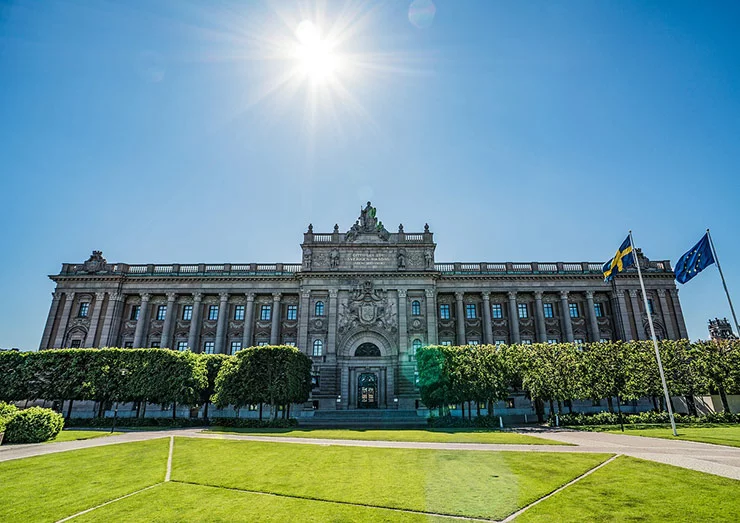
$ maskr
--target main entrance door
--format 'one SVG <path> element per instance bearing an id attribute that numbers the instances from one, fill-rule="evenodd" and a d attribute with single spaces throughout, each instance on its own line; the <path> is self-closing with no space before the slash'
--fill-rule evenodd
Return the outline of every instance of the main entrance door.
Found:
<path id="1" fill-rule="evenodd" d="M 378 408 L 378 384 L 377 375 L 374 373 L 363 373 L 358 376 L 358 408 Z"/>

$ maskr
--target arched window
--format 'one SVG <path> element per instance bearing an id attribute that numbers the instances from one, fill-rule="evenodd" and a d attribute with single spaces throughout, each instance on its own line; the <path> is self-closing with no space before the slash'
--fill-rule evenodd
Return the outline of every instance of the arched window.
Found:
<path id="1" fill-rule="evenodd" d="M 315 304 L 315 315 L 318 316 L 323 316 L 324 314 L 324 305 L 323 301 L 317 301 Z"/>
<path id="2" fill-rule="evenodd" d="M 313 351 L 312 355 L 315 356 L 322 356 L 323 352 L 323 341 L 318 339 L 313 342 Z"/>
<path id="3" fill-rule="evenodd" d="M 418 300 L 414 300 L 413 302 L 412 300 L 412 315 L 415 316 L 419 316 L 420 314 L 420 303 Z"/>
<path id="4" fill-rule="evenodd" d="M 422 341 L 419 339 L 414 339 L 412 343 L 413 354 L 416 354 L 419 348 L 420 349 L 422 346 Z"/>
<path id="5" fill-rule="evenodd" d="M 379 347 L 372 343 L 367 342 L 362 344 L 357 348 L 355 353 L 355 357 L 381 357 L 381 353 Z"/>

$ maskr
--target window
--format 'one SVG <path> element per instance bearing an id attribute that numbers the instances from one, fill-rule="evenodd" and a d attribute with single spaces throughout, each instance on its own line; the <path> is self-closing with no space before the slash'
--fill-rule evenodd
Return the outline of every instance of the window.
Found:
<path id="1" fill-rule="evenodd" d="M 179 341 L 177 344 L 177 350 L 182 352 L 188 350 L 188 342 L 186 341 Z"/>
<path id="2" fill-rule="evenodd" d="M 248 411 L 258 411 L 259 409 L 259 405 L 257 404 L 249 404 L 248 407 Z"/>
<path id="3" fill-rule="evenodd" d="M 139 305 L 134 305 L 131 310 L 130 319 L 131 320 L 137 320 L 139 319 L 140 307 Z"/>
<path id="4" fill-rule="evenodd" d="M 72 340 L 71 343 L 71 348 L 80 348 L 81 346 L 81 340 L 77 339 L 78 340 Z"/>
<path id="5" fill-rule="evenodd" d="M 162 321 L 160 320 L 165 320 L 167 311 L 167 306 L 165 305 L 159 305 L 157 309 L 157 312 L 156 319 Z"/>
<path id="6" fill-rule="evenodd" d="M 577 318 L 579 317 L 579 313 L 578 304 L 576 303 L 570 303 L 569 306 L 569 314 L 571 318 Z"/>
<path id="7" fill-rule="evenodd" d="M 419 339 L 414 339 L 412 343 L 412 350 L 413 354 L 416 354 L 419 348 L 420 349 L 422 346 L 422 341 Z"/>
<path id="8" fill-rule="evenodd" d="M 554 308 L 552 303 L 544 303 L 543 306 L 544 317 L 547 318 L 554 318 Z"/>
<path id="9" fill-rule="evenodd" d="M 217 320 L 218 318 L 219 310 L 219 306 L 217 305 L 210 305 L 208 311 L 208 320 Z"/>
<path id="10" fill-rule="evenodd" d="M 495 319 L 499 319 L 503 318 L 503 309 L 501 304 L 492 304 L 492 317 Z"/>
<path id="11" fill-rule="evenodd" d="M 521 344 L 526 345 L 530 345 L 532 344 L 532 340 L 530 339 L 522 339 L 521 342 Z"/>
<path id="12" fill-rule="evenodd" d="M 294 342 L 284 342 L 284 345 L 287 346 L 295 347 L 296 345 L 296 343 Z"/>
<path id="13" fill-rule="evenodd" d="M 418 316 L 421 314 L 420 309 L 420 303 L 418 300 L 414 300 L 411 307 L 413 316 Z"/>
<path id="14" fill-rule="evenodd" d="M 654 309 L 653 302 L 652 298 L 647 300 L 648 304 L 648 311 L 650 314 L 654 314 Z"/>
<path id="15" fill-rule="evenodd" d="M 495 340 L 494 344 L 497 346 L 504 345 L 506 344 L 506 341 L 504 340 L 498 339 L 500 340 Z"/>
<path id="16" fill-rule="evenodd" d="M 449 340 L 443 340 L 445 341 L 441 341 L 441 345 L 444 346 L 451 346 L 452 344 L 453 343 Z"/>
<path id="17" fill-rule="evenodd" d="M 265 341 L 261 341 L 257 343 L 257 346 L 265 346 L 269 345 L 269 342 Z"/>
<path id="18" fill-rule="evenodd" d="M 440 304 L 439 307 L 439 311 L 440 319 L 447 320 L 451 319 L 450 318 L 450 305 L 448 304 Z"/>
<path id="19" fill-rule="evenodd" d="M 468 340 L 467 343 L 467 345 L 471 345 L 476 346 L 474 345 L 479 345 L 479 341 L 477 340 Z"/>
<path id="20" fill-rule="evenodd" d="M 232 355 L 237 353 L 242 348 L 241 346 L 241 342 L 239 341 L 232 341 L 231 344 L 231 353 Z"/>
<path id="21" fill-rule="evenodd" d="M 603 304 L 601 303 L 595 303 L 594 305 L 594 309 L 595 315 L 597 318 L 605 316 L 604 315 L 604 311 Z"/>
<path id="22" fill-rule="evenodd" d="M 579 338 L 575 338 L 574 340 L 574 344 L 579 345 L 583 345 L 584 341 L 584 340 Z"/>
<path id="23" fill-rule="evenodd" d="M 79 309 L 78 313 L 78 317 L 86 317 L 88 316 L 89 308 L 90 303 L 81 303 Z"/>
<path id="24" fill-rule="evenodd" d="M 215 351 L 215 342 L 211 341 L 208 341 L 204 343 L 204 348 L 203 352 L 207 354 L 213 354 Z"/>
<path id="25" fill-rule="evenodd" d="M 260 320 L 265 321 L 267 321 L 271 320 L 271 305 L 263 305 L 261 306 L 260 315 Z"/>
<path id="26" fill-rule="evenodd" d="M 507 398 L 506 403 L 506 408 L 512 409 L 515 408 L 515 402 L 514 398 Z"/>
<path id="27" fill-rule="evenodd" d="M 311 374 L 311 383 L 312 389 L 316 389 L 320 388 L 320 378 L 319 371 L 312 371 Z"/>
<path id="28" fill-rule="evenodd" d="M 322 356 L 323 350 L 323 341 L 318 339 L 313 342 L 313 350 L 312 355 L 315 356 Z"/>
<path id="29" fill-rule="evenodd" d="M 558 344 L 558 340 L 556 339 L 548 339 L 547 342 L 549 344 Z"/>
<path id="30" fill-rule="evenodd" d="M 476 304 L 466 304 L 466 308 L 465 310 L 467 319 L 475 319 L 477 316 L 477 308 Z"/>
<path id="31" fill-rule="evenodd" d="M 243 305 L 236 305 L 234 313 L 234 320 L 244 320 L 245 314 L 245 306 Z"/>
<path id="32" fill-rule="evenodd" d="M 150 345 L 151 348 L 160 348 L 160 342 L 158 341 L 156 342 L 152 342 Z"/>
<path id="33" fill-rule="evenodd" d="M 297 318 L 297 310 L 298 306 L 294 304 L 292 304 L 287 306 L 287 320 L 296 320 Z"/>
<path id="34" fill-rule="evenodd" d="M 191 320 L 192 318 L 193 309 L 193 305 L 185 305 L 183 308 L 182 320 Z"/>
<path id="35" fill-rule="evenodd" d="M 607 343 L 612 340 L 610 340 L 605 338 L 602 338 L 598 341 L 601 343 Z"/>
<path id="36" fill-rule="evenodd" d="M 521 303 L 519 304 L 518 305 L 518 314 L 519 318 L 528 318 L 528 305 L 525 303 Z"/>
<path id="37" fill-rule="evenodd" d="M 133 343 L 132 341 L 128 341 L 124 343 L 124 348 L 133 348 Z"/>
<path id="38" fill-rule="evenodd" d="M 315 316 L 324 316 L 324 305 L 323 301 L 317 301 L 315 304 Z"/>

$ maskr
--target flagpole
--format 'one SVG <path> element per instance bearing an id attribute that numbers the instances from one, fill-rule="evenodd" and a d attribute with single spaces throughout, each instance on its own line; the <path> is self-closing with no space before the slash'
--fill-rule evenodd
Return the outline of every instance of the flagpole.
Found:
<path id="1" fill-rule="evenodd" d="M 740 337 L 740 326 L 738 326 L 738 322 L 737 318 L 726 283 L 721 267 L 713 242 L 709 229 L 707 228 L 706 232 L 710 242 L 710 246 L 720 274 L 722 282 L 728 301 L 735 325 L 736 331 Z"/>
<path id="2" fill-rule="evenodd" d="M 629 230 L 629 236 L 635 262 L 638 271 L 638 275 L 643 297 L 645 309 L 647 315 L 656 357 L 664 393 L 672 430 L 674 436 L 678 436 L 677 434 L 674 416 L 663 368 L 659 349 L 652 319 L 652 315 L 649 306 L 641 271 L 640 265 L 631 230 Z"/>

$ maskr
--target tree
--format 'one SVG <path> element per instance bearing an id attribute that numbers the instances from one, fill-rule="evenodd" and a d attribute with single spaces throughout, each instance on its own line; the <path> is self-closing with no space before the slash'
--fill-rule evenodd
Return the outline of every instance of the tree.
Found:
<path id="1" fill-rule="evenodd" d="M 717 391 L 720 396 L 724 411 L 730 413 L 731 411 L 727 397 L 728 391 L 735 390 L 740 387 L 740 340 L 712 340 L 710 341 L 700 341 L 693 344 L 692 350 L 696 367 L 702 376 L 709 381 L 711 387 Z"/>
<path id="2" fill-rule="evenodd" d="M 450 348 L 443 346 L 426 346 L 417 350 L 416 359 L 419 378 L 419 389 L 422 402 L 430 409 L 439 409 L 439 415 L 443 416 L 452 396 L 452 388 L 449 364 L 446 361 L 445 352 Z"/>
<path id="3" fill-rule="evenodd" d="M 584 393 L 593 399 L 616 397 L 620 424 L 622 419 L 621 406 L 621 399 L 628 394 L 628 383 L 630 379 L 630 346 L 620 341 L 615 342 L 595 343 L 585 346 L 582 355 L 582 372 Z"/>
<path id="4" fill-rule="evenodd" d="M 199 400 L 204 405 L 203 416 L 204 421 L 208 424 L 208 410 L 214 393 L 216 388 L 216 380 L 220 370 L 226 361 L 233 357 L 223 354 L 200 354 L 199 357 L 205 364 L 206 384 L 201 390 Z"/>
<path id="5" fill-rule="evenodd" d="M 533 399 L 539 398 L 550 402 L 551 412 L 554 412 L 553 401 L 562 401 L 574 399 L 582 395 L 582 386 L 580 358 L 578 350 L 573 344 L 541 344 L 523 345 L 518 349 L 523 353 L 520 358 L 523 363 L 522 368 L 522 385 L 530 394 Z"/>
<path id="6" fill-rule="evenodd" d="M 27 388 L 28 379 L 26 375 L 27 371 L 26 360 L 31 353 L 15 351 L 2 351 L 0 354 L 0 400 L 10 402 L 29 398 L 29 394 Z"/>

